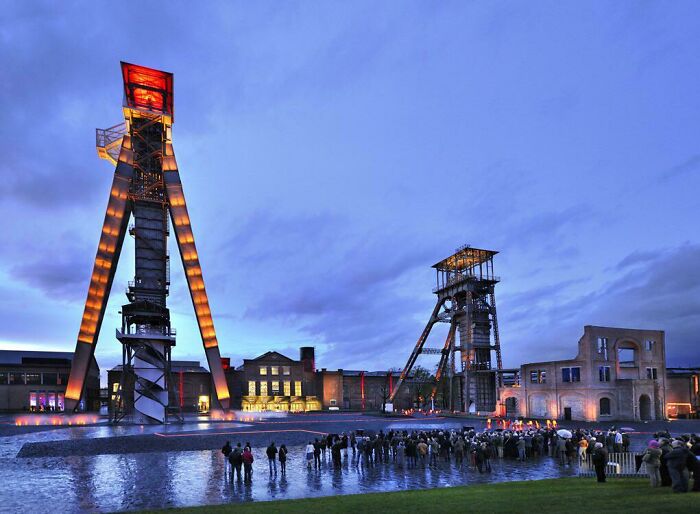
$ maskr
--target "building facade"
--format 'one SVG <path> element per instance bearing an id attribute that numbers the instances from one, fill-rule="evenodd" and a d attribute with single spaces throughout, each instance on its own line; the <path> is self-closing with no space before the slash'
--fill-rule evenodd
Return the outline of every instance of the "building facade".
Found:
<path id="1" fill-rule="evenodd" d="M 656 420 L 666 418 L 666 392 L 665 335 L 663 331 L 628 329 L 608 327 L 586 326 L 578 344 L 578 353 L 575 359 L 529 363 L 521 366 L 519 384 L 499 389 L 498 413 L 502 415 L 516 415 L 525 417 L 593 421 L 618 420 Z"/>
<path id="2" fill-rule="evenodd" d="M 189 413 L 197 412 L 206 413 L 210 411 L 212 396 L 212 380 L 211 373 L 205 368 L 201 366 L 199 361 L 171 361 L 171 386 L 169 392 L 169 409 Z M 109 411 L 111 416 L 114 412 L 115 402 L 118 401 L 118 390 L 122 376 L 122 365 L 118 365 L 108 371 Z M 128 405 L 134 400 L 130 398 L 124 398 Z M 134 391 L 133 386 L 127 386 L 126 391 Z M 133 376 L 130 380 L 133 382 Z"/>
<path id="3" fill-rule="evenodd" d="M 667 368 L 667 374 L 666 397 L 666 410 L 668 418 L 690 418 L 697 419 L 700 415 L 700 367 L 692 368 Z"/>
<path id="4" fill-rule="evenodd" d="M 0 411 L 53 412 L 62 412 L 65 407 L 65 393 L 74 353 L 69 352 L 15 351 L 0 350 Z M 80 410 L 98 411 L 100 407 L 100 371 L 94 356 L 91 360 L 85 384 L 85 393 L 79 406 Z"/>

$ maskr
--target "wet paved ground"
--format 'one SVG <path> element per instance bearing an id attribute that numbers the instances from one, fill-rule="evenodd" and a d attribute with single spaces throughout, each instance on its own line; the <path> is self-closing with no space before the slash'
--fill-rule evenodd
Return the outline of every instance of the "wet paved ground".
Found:
<path id="1" fill-rule="evenodd" d="M 0 463 L 4 485 L 0 489 L 0 503 L 3 511 L 60 512 L 133 510 L 137 509 L 208 504 L 438 487 L 490 482 L 549 478 L 575 475 L 575 468 L 561 468 L 553 459 L 543 458 L 525 463 L 493 460 L 493 470 L 490 474 L 444 465 L 435 469 L 408 469 L 402 464 L 383 464 L 367 469 L 348 459 L 340 469 L 334 469 L 327 461 L 319 471 L 308 471 L 303 460 L 303 447 L 308 440 L 321 433 L 336 433 L 356 429 L 413 430 L 439 428 L 458 428 L 464 425 L 483 427 L 483 422 L 442 418 L 415 418 L 387 419 L 358 414 L 315 414 L 240 423 L 189 422 L 183 425 L 137 427 L 131 426 L 98 426 L 63 428 L 38 431 L 30 426 L 19 432 L 7 424 L 8 419 L 0 419 Z M 252 442 L 256 459 L 252 484 L 231 483 L 224 476 L 222 455 L 219 450 L 225 440 Z M 623 424 L 639 431 L 632 436 L 633 447 L 640 448 L 654 431 L 666 426 L 674 433 L 700 431 L 699 421 L 646 424 Z M 277 444 L 286 443 L 290 451 L 286 477 L 269 475 L 264 449 L 272 438 Z M 52 443 L 63 449 L 65 456 L 20 458 L 18 454 L 26 443 Z M 111 440 L 125 453 L 107 454 L 98 449 L 108 447 Z M 90 440 L 108 437 L 92 447 Z M 72 453 L 64 448 L 82 448 Z M 53 444 L 44 446 L 48 455 Z M 167 441 L 166 446 L 156 441 Z"/>

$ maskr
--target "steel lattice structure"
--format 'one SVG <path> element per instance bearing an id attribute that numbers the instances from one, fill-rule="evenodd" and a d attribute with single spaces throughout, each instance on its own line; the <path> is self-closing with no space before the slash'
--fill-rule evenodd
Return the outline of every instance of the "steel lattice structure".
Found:
<path id="1" fill-rule="evenodd" d="M 175 331 L 171 328 L 169 311 L 166 306 L 169 283 L 169 258 L 166 251 L 170 217 L 177 242 L 217 398 L 222 408 L 228 409 L 230 397 L 220 357 L 217 339 L 181 181 L 172 145 L 171 132 L 173 120 L 173 74 L 121 62 L 124 85 L 124 122 L 108 129 L 97 130 L 97 148 L 99 156 L 112 162 L 116 167 L 77 341 L 74 359 L 66 392 L 66 411 L 76 410 L 81 398 L 90 361 L 94 353 L 129 220 L 133 214 L 134 224 L 128 231 L 135 237 L 136 273 L 127 290 L 128 303 L 122 307 L 122 327 L 116 333 L 123 346 L 122 384 L 118 396 L 120 403 L 126 399 L 138 422 L 165 422 L 167 417 L 171 349 L 175 344 Z"/>
<path id="2" fill-rule="evenodd" d="M 460 248 L 451 256 L 435 264 L 437 285 L 433 291 L 438 298 L 430 317 L 396 383 L 389 400 L 394 399 L 402 384 L 409 376 L 420 354 L 441 354 L 431 395 L 434 399 L 440 379 L 447 373 L 449 380 L 449 402 L 452 409 L 454 404 L 452 389 L 453 377 L 456 373 L 454 358 L 457 351 L 461 353 L 462 390 L 461 410 L 490 413 L 496 411 L 496 387 L 501 379 L 502 364 L 494 288 L 500 280 L 493 272 L 493 257 L 499 252 L 474 248 L 467 245 Z M 451 323 L 443 349 L 426 348 L 425 345 L 433 327 L 438 322 Z M 455 336 L 458 331 L 460 346 L 455 345 Z M 496 355 L 496 367 L 492 362 L 492 353 Z"/>

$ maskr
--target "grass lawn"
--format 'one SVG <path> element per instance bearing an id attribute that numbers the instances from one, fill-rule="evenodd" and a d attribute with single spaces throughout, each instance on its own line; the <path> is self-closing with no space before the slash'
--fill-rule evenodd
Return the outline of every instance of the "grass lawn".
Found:
<path id="1" fill-rule="evenodd" d="M 387 512 L 433 514 L 439 512 L 459 513 L 468 511 L 485 512 L 533 513 L 586 512 L 632 512 L 636 514 L 668 512 L 697 512 L 700 507 L 700 493 L 673 494 L 669 487 L 652 489 L 646 479 L 614 479 L 600 485 L 592 478 L 566 478 L 546 480 L 500 483 L 443 488 L 357 495 L 344 495 L 327 497 L 267 502 L 240 503 L 156 511 L 152 512 L 241 514 L 260 513 L 309 514 L 319 512 L 337 512 L 382 514 Z"/>

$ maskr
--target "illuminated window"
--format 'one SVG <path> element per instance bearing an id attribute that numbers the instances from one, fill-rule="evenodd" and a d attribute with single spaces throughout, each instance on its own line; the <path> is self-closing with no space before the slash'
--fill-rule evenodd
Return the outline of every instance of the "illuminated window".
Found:
<path id="1" fill-rule="evenodd" d="M 25 383 L 25 377 L 24 373 L 12 372 L 10 373 L 9 374 L 9 384 L 12 385 L 24 385 Z"/>
<path id="2" fill-rule="evenodd" d="M 604 382 L 610 382 L 611 378 L 610 371 L 610 366 L 600 366 L 599 369 L 599 381 Z"/>
<path id="3" fill-rule="evenodd" d="M 35 392 L 30 392 L 29 395 L 29 404 L 30 408 L 36 408 L 37 404 L 37 393 Z"/>
<path id="4" fill-rule="evenodd" d="M 268 394 L 268 383 L 265 381 L 261 381 L 259 385 L 260 385 L 260 396 L 267 396 Z"/>
<path id="5" fill-rule="evenodd" d="M 645 347 L 647 351 L 653 351 L 654 347 L 656 342 L 653 340 L 646 340 L 645 343 Z"/>
<path id="6" fill-rule="evenodd" d="M 546 370 L 534 370 L 530 372 L 530 379 L 531 383 L 537 383 L 542 384 L 546 383 Z"/>
<path id="7" fill-rule="evenodd" d="M 283 383 L 284 389 L 284 396 L 291 396 L 291 382 L 289 381 L 284 381 L 284 385 Z"/>
<path id="8" fill-rule="evenodd" d="M 259 369 L 259 374 L 262 375 L 267 375 L 267 367 L 265 366 L 260 366 Z"/>
<path id="9" fill-rule="evenodd" d="M 648 379 L 657 380 L 658 376 L 658 372 L 657 368 L 653 367 L 649 367 L 647 368 L 646 369 L 646 378 Z"/>
<path id="10" fill-rule="evenodd" d="M 272 395 L 279 395 L 280 391 L 280 382 L 278 381 L 272 381 L 271 384 L 271 391 Z"/>
<path id="11" fill-rule="evenodd" d="M 118 392 L 119 384 L 118 382 L 114 382 L 112 386 L 112 392 L 114 393 Z"/>
<path id="12" fill-rule="evenodd" d="M 302 382 L 300 381 L 295 381 L 295 396 L 302 396 Z"/>
<path id="13" fill-rule="evenodd" d="M 283 375 L 288 376 L 291 374 L 291 370 L 290 366 L 284 366 L 282 367 L 283 373 Z"/>
<path id="14" fill-rule="evenodd" d="M 248 382 L 248 395 L 253 396 L 257 395 L 256 394 L 256 385 L 255 381 L 252 380 Z"/>
<path id="15" fill-rule="evenodd" d="M 608 360 L 608 338 L 603 337 L 599 337 L 597 341 L 597 349 L 598 353 L 602 355 L 604 360 Z"/>
<path id="16" fill-rule="evenodd" d="M 279 375 L 279 367 L 277 366 L 271 366 L 271 375 Z"/>

